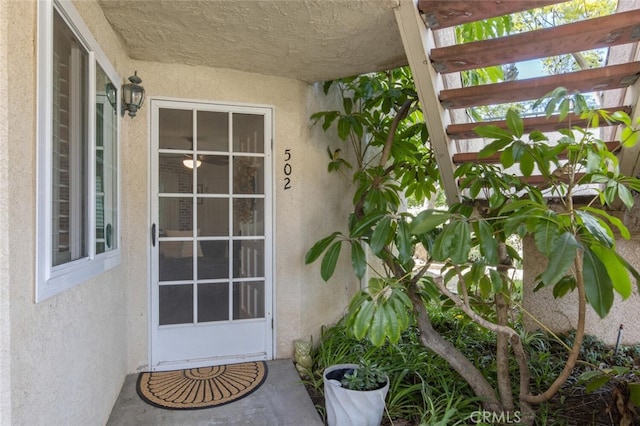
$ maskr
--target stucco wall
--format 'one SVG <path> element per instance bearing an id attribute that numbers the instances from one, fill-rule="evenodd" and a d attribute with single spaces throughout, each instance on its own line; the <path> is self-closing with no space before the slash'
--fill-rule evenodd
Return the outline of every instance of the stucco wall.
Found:
<path id="1" fill-rule="evenodd" d="M 337 275 L 347 276 L 347 282 L 326 284 L 321 280 L 317 265 L 304 266 L 304 254 L 317 239 L 344 225 L 350 198 L 345 197 L 346 182 L 337 175 L 327 173 L 326 137 L 320 129 L 312 128 L 309 119 L 310 114 L 322 108 L 318 103 L 324 101 L 321 90 L 300 81 L 269 76 L 195 66 L 138 62 L 132 64 L 142 78 L 147 97 L 186 99 L 210 102 L 267 105 L 274 107 L 274 133 L 275 259 L 275 355 L 280 358 L 292 356 L 293 341 L 319 332 L 320 326 L 337 320 L 358 285 L 345 261 Z M 130 335 L 129 370 L 134 371 L 145 368 L 148 360 L 147 285 L 148 264 L 147 258 L 149 217 L 148 213 L 149 139 L 146 126 L 149 121 L 148 108 L 127 127 L 127 138 L 132 141 L 123 154 L 128 163 L 123 170 L 129 183 L 123 190 L 128 201 L 125 220 L 131 240 L 127 248 L 127 256 L 132 260 L 128 277 L 130 284 L 128 302 Z M 290 150 L 291 188 L 284 190 L 285 148 Z"/>
<path id="2" fill-rule="evenodd" d="M 10 258 L 3 257 L 0 285 L 2 289 L 2 315 L 10 314 L 10 340 L 6 347 L 3 340 L 3 371 L 8 365 L 11 377 L 2 378 L 4 404 L 11 403 L 11 413 L 8 420 L 3 414 L 2 424 L 23 425 L 65 424 L 70 425 L 104 424 L 121 387 L 126 370 L 126 350 L 127 346 L 125 300 L 126 286 L 126 262 L 107 273 L 38 304 L 34 303 L 36 179 L 36 46 L 37 6 L 35 1 L 2 2 L 9 26 L 3 27 L 2 37 L 8 47 L 8 55 L 3 55 L 2 78 L 4 99 L 1 119 L 3 128 L 2 151 L 8 156 L 2 162 L 2 213 L 0 241 L 10 254 Z M 123 62 L 127 57 L 118 54 L 119 42 L 97 10 L 88 2 L 82 6 L 89 20 L 94 20 L 96 30 L 94 34 L 114 62 Z M 5 392 L 5 386 L 10 386 L 10 392 Z M 8 347 L 8 358 L 4 353 Z"/>
<path id="3" fill-rule="evenodd" d="M 121 196 L 122 264 L 109 272 L 35 305 L 34 298 L 36 227 L 36 45 L 37 9 L 35 1 L 0 2 L 0 92 L 8 94 L 0 109 L 0 282 L 0 424 L 29 425 L 59 424 L 70 425 L 100 425 L 106 421 L 126 374 L 146 368 L 148 361 L 149 187 L 149 109 L 145 107 L 136 119 L 123 118 L 121 128 Z M 149 97 L 185 98 L 206 101 L 270 105 L 274 107 L 275 259 L 276 353 L 279 358 L 292 356 L 293 340 L 318 334 L 321 325 L 337 321 L 358 285 L 345 259 L 336 275 L 347 278 L 327 284 L 320 279 L 318 265 L 304 266 L 304 254 L 316 240 L 344 224 L 349 205 L 348 184 L 337 175 L 326 173 L 326 134 L 310 125 L 309 114 L 326 107 L 317 87 L 295 80 L 210 68 L 131 61 L 126 55 L 95 1 L 77 1 L 74 5 L 123 79 L 137 69 Z M 291 149 L 292 188 L 284 191 L 284 149 Z"/>
<path id="4" fill-rule="evenodd" d="M 577 324 L 577 299 L 574 291 L 561 299 L 554 299 L 551 288 L 545 288 L 534 293 L 535 277 L 544 271 L 547 262 L 545 257 L 538 252 L 532 239 L 526 239 L 524 243 L 524 297 L 523 304 L 525 309 L 530 315 L 524 314 L 525 324 L 528 330 L 540 328 L 538 321 L 556 332 L 563 332 L 575 328 Z M 628 299 L 623 301 L 617 292 L 611 312 L 602 320 L 589 305 L 587 308 L 586 333 L 596 336 L 609 345 L 615 345 L 620 324 L 624 325 L 622 344 L 635 344 L 640 342 L 640 298 L 635 280 L 632 280 L 634 285 L 632 294 Z M 637 236 L 630 240 L 626 240 L 619 238 L 616 242 L 618 252 L 633 265 L 636 269 L 640 269 L 640 237 Z"/>
<path id="5" fill-rule="evenodd" d="M 0 265 L 7 265 L 9 257 L 9 239 L 2 237 L 7 235 L 9 228 L 8 169 L 9 165 L 8 150 L 8 123 L 9 111 L 8 102 L 0 102 Z M 10 395 L 11 384 L 10 365 L 10 315 L 9 292 L 9 269 L 0 267 L 0 395 Z M 1 2 L 0 7 L 0 93 L 7 93 L 8 85 L 8 57 L 9 47 L 7 38 L 9 21 L 9 7 L 8 2 Z M 11 414 L 11 398 L 0 398 L 0 424 L 10 424 Z"/>

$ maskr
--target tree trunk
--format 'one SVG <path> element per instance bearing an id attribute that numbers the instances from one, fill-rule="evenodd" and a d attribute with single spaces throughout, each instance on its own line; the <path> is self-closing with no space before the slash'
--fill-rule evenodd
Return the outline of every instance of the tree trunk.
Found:
<path id="1" fill-rule="evenodd" d="M 514 410 L 513 395 L 509 365 L 509 341 L 510 335 L 502 332 L 498 332 L 496 338 L 497 347 L 496 352 L 497 374 L 497 379 L 499 395 L 504 408 L 509 411 Z M 497 320 L 498 325 L 505 327 L 509 327 L 509 313 L 510 305 L 507 299 L 502 292 L 498 291 L 495 295 L 495 301 Z M 512 262 L 509 256 L 504 242 L 499 242 L 498 247 L 499 262 L 497 269 L 501 277 L 506 277 L 508 273 L 508 267 Z"/>
<path id="2" fill-rule="evenodd" d="M 496 352 L 497 374 L 498 389 L 501 401 L 506 411 L 511 411 L 514 409 L 513 398 L 513 394 L 511 386 L 511 380 L 509 368 L 509 335 L 498 331 L 496 338 L 497 347 Z M 497 317 L 497 323 L 502 326 L 508 326 L 508 305 L 503 294 L 498 292 L 495 296 L 495 302 Z"/>
<path id="3" fill-rule="evenodd" d="M 420 296 L 413 293 L 412 298 L 417 317 L 420 334 L 421 343 L 427 348 L 431 350 L 448 362 L 451 367 L 462 376 L 465 381 L 470 385 L 476 396 L 480 397 L 483 401 L 483 408 L 489 411 L 496 412 L 502 412 L 503 408 L 493 389 L 481 373 L 456 347 L 446 340 L 437 332 L 433 328 L 429 318 L 428 313 Z"/>

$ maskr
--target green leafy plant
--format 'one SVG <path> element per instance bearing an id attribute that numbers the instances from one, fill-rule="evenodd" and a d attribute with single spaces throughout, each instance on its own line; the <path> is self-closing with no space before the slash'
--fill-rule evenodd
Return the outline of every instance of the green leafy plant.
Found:
<path id="1" fill-rule="evenodd" d="M 601 368 L 594 370 L 587 371 L 581 374 L 579 378 L 580 383 L 585 383 L 587 393 L 593 392 L 602 387 L 608 385 L 612 387 L 610 394 L 611 400 L 608 409 L 612 419 L 617 424 L 621 424 L 630 425 L 637 417 L 637 407 L 640 407 L 640 383 L 634 382 L 630 382 L 626 376 L 633 372 L 631 368 L 624 366 L 616 366 L 609 368 Z"/>
<path id="2" fill-rule="evenodd" d="M 387 383 L 387 374 L 376 364 L 362 359 L 356 368 L 345 374 L 341 381 L 342 386 L 351 390 L 367 391 L 381 388 Z"/>
<path id="3" fill-rule="evenodd" d="M 341 155 L 341 148 L 330 150 L 329 170 L 342 172 L 354 182 L 353 211 L 347 220 L 348 232 L 335 232 L 317 242 L 306 254 L 307 264 L 321 259 L 320 274 L 326 281 L 332 277 L 343 245 L 347 244 L 356 277 L 370 276 L 368 288 L 358 293 L 350 304 L 346 323 L 356 338 L 367 338 L 376 346 L 398 343 L 405 329 L 417 323 L 421 343 L 445 359 L 463 377 L 483 403 L 484 409 L 496 412 L 512 411 L 516 406 L 511 380 L 512 373 L 519 377 L 518 405 L 524 416 L 531 416 L 531 406 L 549 400 L 569 377 L 579 355 L 585 327 L 587 303 L 603 318 L 611 309 L 616 291 L 625 299 L 633 291 L 630 275 L 639 280 L 640 275 L 616 250 L 614 230 L 623 238 L 631 237 L 625 225 L 607 210 L 619 200 L 628 209 L 633 203 L 632 191 L 640 191 L 640 179 L 622 174 L 616 155 L 587 128 L 571 127 L 560 131 L 562 138 L 552 144 L 542 132 L 532 131 L 526 138 L 521 114 L 514 110 L 507 111 L 507 130 L 491 125 L 476 128 L 476 132 L 489 141 L 479 156 L 499 155 L 502 167 L 473 163 L 464 164 L 455 171 L 462 190 L 468 190 L 469 197 L 443 211 L 428 209 L 415 215 L 402 211 L 400 199 L 404 193 L 423 199 L 436 193 L 437 168 L 428 143 L 428 138 L 408 69 L 364 76 L 327 84 L 326 89 L 336 84 L 343 98 L 343 111 L 318 112 L 311 117 L 327 131 L 336 129 L 339 139 L 350 144 L 354 164 Z M 533 238 L 538 250 L 549 259 L 545 271 L 540 275 L 538 288 L 550 287 L 557 298 L 575 290 L 578 302 L 578 322 L 573 346 L 569 347 L 565 366 L 548 388 L 536 395 L 530 391 L 530 371 L 521 338 L 510 316 L 517 291 L 509 270 L 520 255 L 508 242 L 513 235 Z M 425 302 L 444 298 L 479 326 L 495 333 L 496 382 L 489 381 L 481 369 L 434 329 Z M 558 111 L 563 118 L 572 110 L 596 127 L 600 119 L 621 124 L 621 146 L 633 146 L 639 138 L 635 125 L 627 114 L 588 110 L 585 99 L 559 88 L 544 99 L 547 117 Z M 527 178 L 537 169 L 545 181 L 545 187 L 531 185 L 504 170 L 516 165 Z M 574 205 L 574 193 L 586 184 L 596 192 L 593 198 L 584 204 Z M 428 252 L 427 264 L 417 267 L 412 255 L 418 243 Z M 434 261 L 442 264 L 441 280 L 426 274 Z M 369 264 L 365 249 L 378 261 Z M 517 364 L 516 372 L 510 369 L 511 358 Z"/>
<path id="4" fill-rule="evenodd" d="M 602 368 L 586 371 L 580 375 L 579 380 L 580 382 L 585 384 L 587 392 L 592 392 L 610 382 L 614 382 L 618 384 L 624 384 L 629 390 L 630 400 L 640 408 L 640 383 L 630 383 L 622 376 L 633 372 L 632 368 L 624 366 L 615 366 L 608 368 Z"/>

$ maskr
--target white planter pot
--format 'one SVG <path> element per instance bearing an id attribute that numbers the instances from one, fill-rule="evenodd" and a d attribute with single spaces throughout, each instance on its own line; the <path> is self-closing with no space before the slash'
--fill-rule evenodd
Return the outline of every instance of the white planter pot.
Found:
<path id="1" fill-rule="evenodd" d="M 387 376 L 386 385 L 382 388 L 369 391 L 359 391 L 343 388 L 338 380 L 332 380 L 327 378 L 328 374 L 336 370 L 357 368 L 358 364 L 338 364 L 325 369 L 323 376 L 327 422 L 329 426 L 380 426 L 384 410 L 385 400 L 389 387 L 389 380 Z"/>

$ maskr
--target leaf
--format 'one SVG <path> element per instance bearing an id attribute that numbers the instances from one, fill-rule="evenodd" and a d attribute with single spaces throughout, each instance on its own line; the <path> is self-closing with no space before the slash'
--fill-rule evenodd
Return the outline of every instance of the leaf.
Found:
<path id="1" fill-rule="evenodd" d="M 525 143 L 519 140 L 513 144 L 513 155 L 514 161 L 520 161 L 520 160 L 525 152 L 527 147 Z"/>
<path id="2" fill-rule="evenodd" d="M 401 336 L 404 331 L 408 328 L 409 322 L 409 314 L 412 310 L 405 307 L 401 297 L 397 297 L 392 297 L 389 302 L 390 307 L 393 311 L 396 317 L 399 331 Z M 403 294 L 402 292 L 397 292 L 399 296 Z M 392 338 L 389 339 L 393 342 Z"/>
<path id="3" fill-rule="evenodd" d="M 607 375 L 604 375 L 596 377 L 588 383 L 585 387 L 586 393 L 590 393 L 599 388 L 611 380 L 610 379 Z"/>
<path id="4" fill-rule="evenodd" d="M 549 257 L 549 261 L 546 270 L 540 275 L 545 286 L 554 284 L 560 280 L 574 260 L 576 256 L 576 252 L 579 244 L 571 233 L 565 232 L 556 239 L 552 251 L 553 255 Z"/>
<path id="5" fill-rule="evenodd" d="M 422 234 L 431 230 L 449 220 L 452 216 L 451 214 L 445 212 L 441 212 L 433 210 L 426 210 L 421 212 L 415 217 L 411 223 L 410 232 L 414 235 Z"/>
<path id="6" fill-rule="evenodd" d="M 601 370 L 588 370 L 583 373 L 578 377 L 579 383 L 585 383 L 589 382 L 595 378 L 603 376 L 605 373 Z"/>
<path id="7" fill-rule="evenodd" d="M 470 287 L 481 279 L 485 275 L 486 267 L 485 263 L 481 261 L 474 261 L 469 271 L 464 276 L 464 280 L 466 284 Z"/>
<path id="8" fill-rule="evenodd" d="M 506 130 L 494 125 L 485 125 L 483 126 L 478 126 L 473 129 L 479 136 L 487 138 L 500 139 L 506 139 L 510 141 L 513 136 Z"/>
<path id="9" fill-rule="evenodd" d="M 409 231 L 409 224 L 403 219 L 398 220 L 398 225 L 396 235 L 396 244 L 398 251 L 398 256 L 401 262 L 404 263 L 408 262 L 412 257 L 413 247 L 411 235 Z"/>
<path id="10" fill-rule="evenodd" d="M 335 269 L 342 245 L 342 241 L 337 241 L 330 245 L 325 254 L 322 260 L 321 265 L 321 276 L 325 282 L 329 280 L 334 273 Z"/>
<path id="11" fill-rule="evenodd" d="M 359 116 L 353 115 L 349 117 L 349 122 L 350 120 L 352 126 L 352 130 L 357 136 L 361 138 L 363 136 L 364 130 L 361 121 L 359 120 Z"/>
<path id="12" fill-rule="evenodd" d="M 351 123 L 349 120 L 346 116 L 341 116 L 338 121 L 338 135 L 342 141 L 347 139 L 350 133 L 351 127 Z"/>
<path id="13" fill-rule="evenodd" d="M 597 219 L 588 213 L 580 210 L 576 210 L 577 215 L 578 215 L 586 229 L 594 236 L 597 241 L 604 245 L 608 247 L 613 247 L 614 242 L 611 233 L 610 229 L 608 230 L 602 226 L 598 219 Z"/>
<path id="14" fill-rule="evenodd" d="M 612 119 L 621 123 L 625 124 L 626 126 L 630 126 L 632 125 L 631 120 L 629 116 L 626 112 L 622 111 L 616 111 L 612 114 L 611 115 L 611 119 Z"/>
<path id="15" fill-rule="evenodd" d="M 305 264 L 309 264 L 315 261 L 337 237 L 341 233 L 335 232 L 330 235 L 322 239 L 315 243 L 312 247 L 307 253 L 305 257 Z"/>
<path id="16" fill-rule="evenodd" d="M 453 235 L 453 241 L 451 247 L 452 251 L 448 254 L 453 263 L 462 264 L 467 262 L 471 246 L 471 236 L 469 227 L 467 221 L 458 221 L 454 226 L 452 231 Z"/>
<path id="17" fill-rule="evenodd" d="M 505 148 L 512 142 L 511 139 L 499 139 L 495 140 L 487 145 L 479 151 L 478 156 L 480 158 L 484 158 L 488 157 Z"/>
<path id="18" fill-rule="evenodd" d="M 538 130 L 533 130 L 529 135 L 529 140 L 535 142 L 548 141 L 548 137 L 545 134 Z"/>
<path id="19" fill-rule="evenodd" d="M 493 287 L 494 292 L 498 293 L 502 290 L 503 286 L 503 282 L 502 278 L 500 274 L 497 270 L 493 269 L 489 269 L 489 273 L 491 278 L 491 282 Z"/>
<path id="20" fill-rule="evenodd" d="M 331 86 L 335 81 L 336 80 L 328 80 L 324 82 L 323 87 L 323 91 L 325 95 L 327 95 Z"/>
<path id="21" fill-rule="evenodd" d="M 630 239 L 630 233 L 628 229 L 621 220 L 614 216 L 608 214 L 606 211 L 592 207 L 586 206 L 581 209 L 603 217 L 609 221 L 613 225 L 617 227 L 622 237 L 628 240 Z"/>
<path id="22" fill-rule="evenodd" d="M 479 280 L 478 284 L 479 290 L 480 288 L 480 293 L 483 298 L 486 298 L 490 296 L 492 287 L 492 283 L 490 279 L 486 276 L 484 276 Z"/>
<path id="23" fill-rule="evenodd" d="M 385 330 L 385 314 L 384 310 L 382 306 L 378 306 L 373 315 L 368 335 L 370 340 L 374 346 L 380 347 L 384 343 L 386 335 Z"/>
<path id="24" fill-rule="evenodd" d="M 506 215 L 506 214 L 519 209 L 526 207 L 530 207 L 533 203 L 529 200 L 518 200 L 507 203 L 500 211 L 500 215 Z"/>
<path id="25" fill-rule="evenodd" d="M 576 286 L 575 278 L 573 276 L 565 275 L 553 288 L 552 294 L 554 298 L 558 299 L 564 296 L 569 292 L 574 290 Z"/>
<path id="26" fill-rule="evenodd" d="M 396 343 L 400 340 L 401 334 L 400 322 L 395 311 L 388 302 L 380 307 L 384 313 L 384 317 L 385 327 L 384 332 L 385 336 L 389 339 L 391 343 Z"/>
<path id="27" fill-rule="evenodd" d="M 367 333 L 370 327 L 373 316 L 375 309 L 375 303 L 369 299 L 364 299 L 361 304 L 354 319 L 352 329 L 355 339 L 361 340 Z"/>
<path id="28" fill-rule="evenodd" d="M 537 223 L 534 229 L 534 239 L 536 246 L 540 252 L 544 254 L 548 257 L 552 256 L 553 242 L 557 239 L 559 232 L 557 224 L 549 220 L 542 220 Z"/>
<path id="29" fill-rule="evenodd" d="M 618 258 L 619 262 L 624 265 L 634 278 L 636 281 L 636 283 L 639 287 L 639 291 L 640 289 L 640 273 L 624 258 L 617 253 L 614 252 Z"/>
<path id="30" fill-rule="evenodd" d="M 613 287 L 607 271 L 605 267 L 599 259 L 589 248 L 585 248 L 583 254 L 583 271 L 585 291 L 587 299 L 589 303 L 600 317 L 603 318 L 608 314 L 613 302 Z"/>
<path id="31" fill-rule="evenodd" d="M 627 384 L 630 394 L 630 399 L 636 406 L 640 406 L 640 383 L 635 382 L 637 383 L 629 383 Z"/>
<path id="32" fill-rule="evenodd" d="M 615 290 L 625 299 L 631 295 L 632 291 L 632 284 L 626 267 L 619 259 L 618 255 L 611 248 L 597 245 L 590 246 L 590 250 L 597 256 L 604 266 L 609 276 L 611 282 Z"/>
<path id="33" fill-rule="evenodd" d="M 451 250 L 451 246 L 454 238 L 453 229 L 453 224 L 450 223 L 444 227 L 443 231 L 437 236 L 434 242 L 432 252 L 431 254 L 434 260 L 439 261 L 445 261 L 449 257 L 449 253 Z"/>
<path id="34" fill-rule="evenodd" d="M 360 279 L 365 275 L 367 265 L 365 253 L 362 247 L 359 242 L 356 241 L 351 243 L 351 254 L 352 266 L 356 276 Z"/>
<path id="35" fill-rule="evenodd" d="M 493 229 L 491 225 L 485 220 L 480 220 L 478 223 L 478 236 L 480 244 L 480 252 L 485 258 L 488 263 L 494 265 L 499 262 L 498 255 L 498 243 L 493 236 Z"/>
<path id="36" fill-rule="evenodd" d="M 324 117 L 323 125 L 322 126 L 325 132 L 331 125 L 339 115 L 339 111 L 327 111 L 325 112 L 319 112 L 312 115 L 311 118 L 315 123 L 320 120 L 320 118 Z"/>
<path id="37" fill-rule="evenodd" d="M 640 134 L 636 131 L 630 127 L 623 127 L 621 134 L 621 140 L 624 147 L 630 148 L 634 146 L 638 141 Z"/>
<path id="38" fill-rule="evenodd" d="M 379 221 L 384 214 L 379 212 L 374 212 L 365 216 L 359 221 L 356 224 L 350 232 L 350 238 L 356 238 L 360 237 L 370 230 L 373 224 Z"/>
<path id="39" fill-rule="evenodd" d="M 351 114 L 352 110 L 353 102 L 351 98 L 345 97 L 343 99 L 343 107 L 346 114 Z"/>
<path id="40" fill-rule="evenodd" d="M 378 254 L 386 244 L 389 238 L 391 231 L 391 218 L 388 216 L 384 216 L 378 223 L 371 237 L 369 244 L 373 253 Z"/>
<path id="41" fill-rule="evenodd" d="M 531 176 L 532 173 L 534 168 L 534 159 L 530 152 L 526 151 L 522 156 L 520 159 L 520 169 L 523 175 L 523 176 L 527 177 Z"/>
<path id="42" fill-rule="evenodd" d="M 502 152 L 500 156 L 500 162 L 505 169 L 510 167 L 515 163 L 514 154 L 514 148 L 512 147 L 506 147 Z"/>
<path id="43" fill-rule="evenodd" d="M 519 115 L 514 109 L 508 109 L 506 117 L 507 125 L 510 131 L 518 138 L 522 137 L 524 130 L 524 126 L 522 118 Z"/>
<path id="44" fill-rule="evenodd" d="M 627 187 L 620 183 L 618 183 L 617 187 L 618 191 L 618 195 L 620 199 L 625 205 L 628 209 L 631 209 L 634 203 L 633 195 L 632 194 Z"/>

